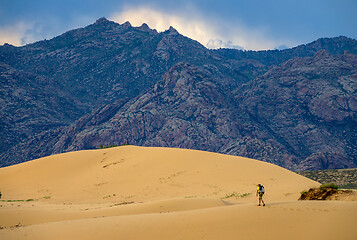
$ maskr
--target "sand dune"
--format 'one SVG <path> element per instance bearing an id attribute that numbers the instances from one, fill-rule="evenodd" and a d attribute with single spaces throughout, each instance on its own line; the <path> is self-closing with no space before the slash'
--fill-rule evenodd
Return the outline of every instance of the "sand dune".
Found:
<path id="1" fill-rule="evenodd" d="M 93 203 L 126 201 L 142 202 L 174 198 L 205 197 L 221 198 L 236 193 L 241 195 L 250 193 L 246 199 L 253 196 L 257 183 L 263 183 L 267 190 L 266 198 L 270 200 L 297 200 L 301 191 L 309 187 L 318 185 L 317 183 L 275 165 L 250 159 L 198 151 L 160 148 L 145 148 L 130 146 L 99 150 L 73 152 L 44 158 L 14 166 L 0 169 L 1 190 L 7 199 L 37 199 L 50 198 L 50 202 Z"/>
<path id="2" fill-rule="evenodd" d="M 0 189 L 3 194 L 0 210 L 0 239 L 103 239 L 177 239 L 251 239 L 259 237 L 266 239 L 355 239 L 357 232 L 353 227 L 357 219 L 357 202 L 329 202 L 297 201 L 301 191 L 320 184 L 275 165 L 250 159 L 191 150 L 126 146 L 107 149 L 75 152 L 52 156 L 0 169 Z M 255 193 L 256 183 L 263 183 L 266 189 L 266 207 L 257 207 Z"/>

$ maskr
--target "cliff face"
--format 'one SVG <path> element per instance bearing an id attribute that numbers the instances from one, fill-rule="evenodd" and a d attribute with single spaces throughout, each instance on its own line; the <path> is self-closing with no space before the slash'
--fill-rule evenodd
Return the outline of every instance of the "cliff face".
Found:
<path id="1" fill-rule="evenodd" d="M 97 148 L 101 145 L 107 145 L 127 143 L 146 146 L 161 146 L 197 149 L 251 157 L 274 163 L 295 170 L 356 167 L 356 98 L 357 58 L 353 51 L 357 46 L 356 41 L 348 38 L 321 39 L 313 43 L 282 51 L 246 52 L 234 50 L 208 50 L 198 43 L 181 35 L 173 27 L 160 34 L 144 25 L 135 29 L 128 23 L 120 25 L 102 18 L 92 25 L 71 31 L 52 39 L 17 48 L 7 45 L 0 47 L 2 123 L 0 135 L 3 140 L 1 147 L 1 166 L 7 165 L 56 153 L 75 150 Z"/>
<path id="2" fill-rule="evenodd" d="M 14 158 L 9 148 L 20 143 L 24 144 L 38 134 L 42 134 L 46 130 L 55 130 L 61 126 L 67 126 L 83 116 L 103 106 L 119 99 L 134 98 L 150 89 L 172 66 L 181 61 L 185 61 L 200 65 L 213 62 L 222 69 L 223 63 L 219 57 L 214 57 L 210 51 L 198 43 L 179 34 L 175 29 L 171 28 L 167 32 L 160 33 L 150 29 L 145 25 L 136 28 L 127 23 L 121 25 L 102 18 L 87 27 L 73 30 L 65 33 L 53 39 L 41 41 L 21 47 L 16 47 L 6 44 L 0 47 L 0 100 L 2 104 L 0 115 L 2 121 L 0 134 L 1 138 L 0 153 L 10 156 L 9 160 L 1 155 L 0 166 L 5 161 L 15 162 L 30 160 L 25 157 Z M 234 72 L 225 78 L 226 82 L 232 85 Z M 37 147 L 31 144 L 30 148 Z M 22 148 L 20 151 L 29 151 Z"/>
<path id="3" fill-rule="evenodd" d="M 295 58 L 284 63 L 280 66 L 271 69 L 263 75 L 238 89 L 241 94 L 237 95 L 237 99 L 253 118 L 264 125 L 276 139 L 281 139 L 280 143 L 294 156 L 298 159 L 296 163 L 299 169 L 334 168 L 355 166 L 356 162 L 356 124 L 357 116 L 356 81 L 357 59 L 355 54 L 331 55 L 324 51 L 320 51 L 312 57 Z"/>

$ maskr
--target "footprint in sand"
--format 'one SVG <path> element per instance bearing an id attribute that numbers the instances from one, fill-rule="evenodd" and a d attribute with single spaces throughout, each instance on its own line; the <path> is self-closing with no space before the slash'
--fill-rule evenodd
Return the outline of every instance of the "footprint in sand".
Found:
<path id="1" fill-rule="evenodd" d="M 125 162 L 126 160 L 125 159 L 121 159 L 120 161 L 110 163 L 103 166 L 103 168 L 105 168 L 116 165 L 116 164 L 120 164 Z"/>
<path id="2" fill-rule="evenodd" d="M 93 184 L 98 187 L 109 183 L 107 182 L 100 182 L 102 183 Z"/>

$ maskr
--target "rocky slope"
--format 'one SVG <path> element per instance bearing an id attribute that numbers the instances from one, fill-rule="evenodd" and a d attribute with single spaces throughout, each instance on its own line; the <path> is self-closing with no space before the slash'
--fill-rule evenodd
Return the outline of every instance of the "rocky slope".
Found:
<path id="1" fill-rule="evenodd" d="M 48 130 L 55 130 L 58 126 L 68 125 L 84 115 L 102 106 L 118 99 L 133 98 L 143 93 L 152 87 L 172 66 L 181 61 L 185 61 L 199 65 L 207 65 L 218 72 L 223 69 L 226 84 L 236 85 L 236 74 L 222 64 L 226 63 L 220 56 L 216 56 L 207 49 L 197 42 L 181 35 L 173 28 L 161 33 L 156 32 L 144 24 L 140 27 L 132 27 L 128 22 L 121 25 L 102 18 L 87 27 L 70 31 L 50 40 L 46 40 L 20 47 L 16 47 L 6 44 L 0 47 L 0 92 L 1 110 L 0 114 L 2 121 L 0 152 L 8 151 L 10 147 L 16 145 Z M 24 157 L 20 159 L 13 159 L 12 163 L 28 159 Z"/>
<path id="2" fill-rule="evenodd" d="M 1 82 L 0 93 L 0 138 L 1 136 L 0 147 L 1 151 L 5 151 L 10 147 L 17 144 L 21 139 L 25 139 L 37 133 L 62 126 L 66 126 L 84 114 L 77 106 L 72 96 L 57 86 L 49 79 L 45 77 L 15 69 L 5 63 L 0 63 L 0 78 Z M 56 111 L 56 109 L 60 109 L 66 106 L 65 111 Z"/>
<path id="3" fill-rule="evenodd" d="M 34 139 L 35 144 L 39 145 L 39 149 L 32 149 L 27 146 L 21 148 L 31 150 L 25 153 L 27 158 L 75 150 L 97 148 L 101 145 L 123 144 L 127 143 L 145 146 L 155 146 L 176 147 L 205 150 L 250 157 L 274 163 L 293 170 L 323 169 L 340 167 L 347 168 L 355 166 L 356 157 L 353 146 L 355 146 L 356 98 L 353 90 L 357 66 L 356 55 L 345 54 L 333 56 L 322 50 L 313 57 L 292 59 L 281 66 L 272 69 L 262 76 L 242 86 L 234 93 L 222 85 L 220 80 L 205 67 L 198 67 L 185 63 L 180 63 L 171 68 L 151 90 L 133 99 L 118 100 L 97 111 L 82 118 L 70 126 L 54 132 L 49 132 Z M 345 73 L 335 81 L 336 77 L 333 73 L 341 73 L 341 67 Z M 321 77 L 312 79 L 308 77 L 317 74 Z"/>
<path id="4" fill-rule="evenodd" d="M 250 115 L 254 119 L 266 127 L 270 132 L 269 136 L 274 136 L 295 159 L 299 169 L 304 170 L 317 168 L 321 169 L 341 167 L 345 168 L 355 166 L 356 162 L 356 140 L 357 100 L 356 96 L 357 64 L 357 55 L 346 53 L 342 55 L 331 55 L 326 51 L 320 51 L 312 57 L 300 58 L 295 58 L 285 62 L 280 66 L 271 69 L 263 75 L 244 85 L 237 92 L 236 99 Z"/>
<path id="5" fill-rule="evenodd" d="M 321 169 L 338 167 L 343 168 L 357 166 L 356 143 L 356 41 L 348 38 L 319 39 L 313 43 L 282 51 L 245 52 L 234 50 L 208 50 L 197 42 L 182 36 L 173 28 L 161 33 L 152 30 L 145 24 L 140 27 L 133 27 L 128 23 L 120 25 L 102 18 L 95 23 L 84 28 L 74 30 L 52 39 L 39 42 L 19 48 L 7 45 L 0 47 L 1 113 L 3 123 L 0 135 L 2 139 L 0 165 L 7 165 L 56 153 L 75 150 L 97 148 L 101 145 L 107 145 L 127 143 L 146 146 L 164 146 L 197 149 L 251 157 L 274 163 L 295 170 Z"/>
<path id="6" fill-rule="evenodd" d="M 229 104 L 233 98 L 220 82 L 207 68 L 195 67 L 186 63 L 179 63 L 169 70 L 157 84 L 149 91 L 132 100 L 128 99 L 118 100 L 80 119 L 70 126 L 54 132 L 50 131 L 33 139 L 35 143 L 41 146 L 35 150 L 24 146 L 21 149 L 28 149 L 26 158 L 31 158 L 43 154 L 49 154 L 75 150 L 97 148 L 101 145 L 128 143 L 150 146 L 160 146 L 181 147 L 195 149 L 204 149 L 219 152 L 219 148 L 225 144 L 224 138 L 228 135 L 235 140 L 239 135 L 239 123 L 233 113 L 235 103 Z"/>
<path id="7" fill-rule="evenodd" d="M 315 181 L 325 185 L 333 183 L 342 189 L 357 189 L 357 168 L 353 168 L 355 169 L 333 169 L 325 170 L 303 171 L 297 173 L 301 175 L 311 179 Z"/>

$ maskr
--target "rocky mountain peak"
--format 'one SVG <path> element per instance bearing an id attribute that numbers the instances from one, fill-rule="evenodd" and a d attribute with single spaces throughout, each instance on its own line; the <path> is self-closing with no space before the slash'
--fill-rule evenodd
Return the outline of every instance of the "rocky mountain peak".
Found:
<path id="1" fill-rule="evenodd" d="M 149 28 L 149 26 L 145 23 L 144 23 L 139 27 L 137 28 L 142 31 L 149 32 L 153 30 Z"/>
<path id="2" fill-rule="evenodd" d="M 126 22 L 121 25 L 121 26 L 125 28 L 129 28 L 132 27 L 131 23 L 128 21 L 126 21 Z"/>
<path id="3" fill-rule="evenodd" d="M 94 24 L 97 25 L 104 25 L 109 23 L 112 21 L 110 21 L 104 17 L 99 18 Z"/>
<path id="4" fill-rule="evenodd" d="M 132 27 L 132 26 L 129 21 L 126 22 L 122 24 L 117 23 L 109 20 L 104 17 L 103 17 L 99 19 L 95 22 L 95 23 L 89 26 L 92 29 L 91 27 L 94 27 L 95 31 L 102 31 L 102 29 L 110 30 L 111 31 L 114 29 L 121 31 L 126 30 Z"/>
<path id="5" fill-rule="evenodd" d="M 8 43 L 4 43 L 3 46 L 9 48 L 13 48 L 16 46 L 12 46 L 14 45 Z"/>
<path id="6" fill-rule="evenodd" d="M 341 37 L 327 38 L 320 38 L 315 41 L 311 43 L 306 45 L 310 48 L 317 50 L 321 50 L 323 49 L 327 50 L 330 54 L 344 54 L 342 53 L 346 50 L 354 54 L 357 54 L 357 41 L 354 39 L 349 38 L 344 36 L 339 36 Z"/>
<path id="7" fill-rule="evenodd" d="M 137 29 L 144 32 L 151 33 L 157 33 L 157 30 L 156 29 L 152 29 L 145 23 L 144 23 L 139 27 L 134 27 Z"/>
<path id="8" fill-rule="evenodd" d="M 166 32 L 170 33 L 168 34 L 171 35 L 179 35 L 179 33 L 174 27 L 170 26 L 170 27 Z"/>

